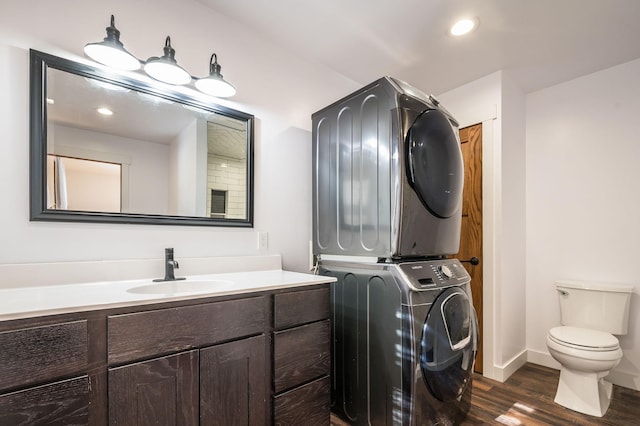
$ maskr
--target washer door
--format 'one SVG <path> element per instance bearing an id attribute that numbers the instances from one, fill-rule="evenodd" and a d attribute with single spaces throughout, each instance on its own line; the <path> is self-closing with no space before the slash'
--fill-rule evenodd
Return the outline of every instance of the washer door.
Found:
<path id="1" fill-rule="evenodd" d="M 453 215 L 459 207 L 462 195 L 464 166 L 458 137 L 448 118 L 440 111 L 433 109 L 428 109 L 420 114 L 416 119 L 407 134 L 406 154 L 407 175 L 409 183 L 416 193 L 425 207 L 433 214 L 441 218 L 447 218 Z"/>
<path id="2" fill-rule="evenodd" d="M 446 402 L 456 399 L 463 393 L 472 373 L 477 344 L 476 333 L 476 320 L 474 311 L 470 300 L 466 293 L 459 287 L 452 287 L 442 292 L 436 299 L 428 313 L 423 328 L 420 346 L 420 364 L 423 377 L 429 389 L 434 396 L 441 401 Z"/>

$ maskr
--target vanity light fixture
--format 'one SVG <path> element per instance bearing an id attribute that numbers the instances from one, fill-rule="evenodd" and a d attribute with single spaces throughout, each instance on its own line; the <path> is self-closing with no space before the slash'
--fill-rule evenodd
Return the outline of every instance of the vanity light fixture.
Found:
<path id="1" fill-rule="evenodd" d="M 162 57 L 150 57 L 146 62 L 138 59 L 127 51 L 120 40 L 120 31 L 115 28 L 114 21 L 114 15 L 111 15 L 110 26 L 106 28 L 107 37 L 101 42 L 87 44 L 84 49 L 86 56 L 104 65 L 123 70 L 136 71 L 143 65 L 144 72 L 150 77 L 161 82 L 173 85 L 186 85 L 194 81 L 195 88 L 208 95 L 222 98 L 236 95 L 236 89 L 224 79 L 220 72 L 221 68 L 217 61 L 217 54 L 212 54 L 209 65 L 209 76 L 202 78 L 192 77 L 185 69 L 178 65 L 175 56 L 175 50 L 171 45 L 170 35 L 166 37 Z"/>
<path id="2" fill-rule="evenodd" d="M 120 31 L 114 26 L 114 15 L 111 15 L 110 26 L 106 28 L 107 35 L 102 42 L 90 43 L 84 46 L 84 50 L 85 54 L 94 60 L 104 65 L 123 70 L 137 70 L 141 66 L 140 61 L 131 54 L 125 49 L 119 39 L 120 35 Z"/>
<path id="3" fill-rule="evenodd" d="M 165 54 L 161 57 L 153 57 L 149 58 L 144 66 L 144 71 L 153 78 L 162 82 L 175 85 L 183 85 L 188 83 L 191 81 L 191 77 L 189 73 L 177 64 L 175 57 L 175 49 L 172 49 L 170 37 L 167 36 L 163 50 Z"/>
<path id="4" fill-rule="evenodd" d="M 223 79 L 223 77 L 220 72 L 221 68 L 217 61 L 217 57 L 216 53 L 212 53 L 210 60 L 209 69 L 210 73 L 208 77 L 198 79 L 195 83 L 197 89 L 206 94 L 217 97 L 230 97 L 236 94 L 236 90 L 232 85 Z"/>

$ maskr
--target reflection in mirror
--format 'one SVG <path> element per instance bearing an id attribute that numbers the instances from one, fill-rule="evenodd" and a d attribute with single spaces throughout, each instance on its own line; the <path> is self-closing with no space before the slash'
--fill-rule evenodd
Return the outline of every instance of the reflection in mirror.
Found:
<path id="1" fill-rule="evenodd" d="M 99 69 L 32 51 L 32 220 L 94 221 L 239 226 L 252 226 L 252 116 L 171 91 L 166 86 L 156 87 L 151 83 L 122 78 L 117 79 Z"/>
<path id="2" fill-rule="evenodd" d="M 121 164 L 66 157 L 49 154 L 47 160 L 47 209 L 100 211 L 118 213 L 122 212 L 122 195 Z"/>

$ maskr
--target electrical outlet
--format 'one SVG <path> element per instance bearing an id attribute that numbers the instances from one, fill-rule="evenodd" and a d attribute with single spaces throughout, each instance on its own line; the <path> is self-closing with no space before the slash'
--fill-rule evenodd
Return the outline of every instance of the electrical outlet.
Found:
<path id="1" fill-rule="evenodd" d="M 268 248 L 268 232 L 261 231 L 259 232 L 258 233 L 258 249 L 261 250 L 267 250 Z"/>

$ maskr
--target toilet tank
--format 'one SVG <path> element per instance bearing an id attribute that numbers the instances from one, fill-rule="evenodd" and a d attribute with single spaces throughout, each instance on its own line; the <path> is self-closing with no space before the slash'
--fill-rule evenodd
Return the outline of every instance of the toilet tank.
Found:
<path id="1" fill-rule="evenodd" d="M 617 335 L 623 335 L 627 333 L 631 295 L 634 287 L 622 285 L 573 281 L 555 281 L 560 301 L 560 308 L 563 325 L 599 330 Z"/>

